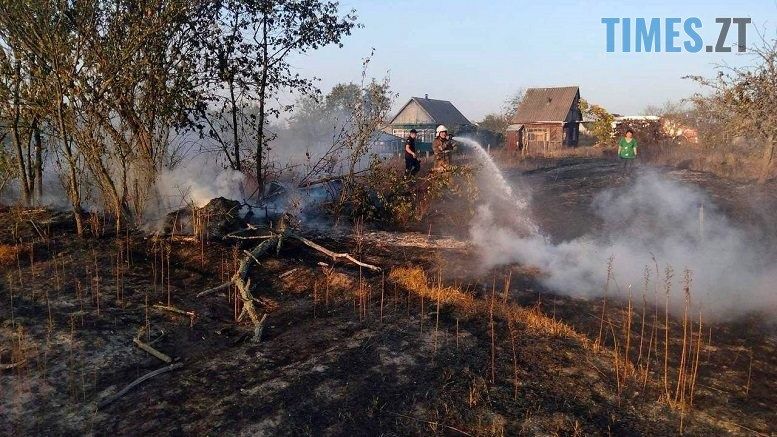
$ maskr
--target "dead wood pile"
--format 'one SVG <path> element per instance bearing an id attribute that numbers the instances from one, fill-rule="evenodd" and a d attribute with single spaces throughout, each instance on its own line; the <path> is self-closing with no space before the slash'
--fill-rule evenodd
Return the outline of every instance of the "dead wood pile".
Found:
<path id="1" fill-rule="evenodd" d="M 243 303 L 242 310 L 238 318 L 238 322 L 247 315 L 254 326 L 253 340 L 257 342 L 261 340 L 261 336 L 267 314 L 259 317 L 256 306 L 257 300 L 253 295 L 254 284 L 251 283 L 250 275 L 253 268 L 260 265 L 260 260 L 274 250 L 277 255 L 279 253 L 285 240 L 292 239 L 300 242 L 306 246 L 328 257 L 332 262 L 343 259 L 368 270 L 378 272 L 382 270 L 378 267 L 361 261 L 347 253 L 338 253 L 324 247 L 296 233 L 288 224 L 294 221 L 289 217 L 284 217 L 276 228 L 267 235 L 261 235 L 262 241 L 252 249 L 244 251 L 245 255 L 240 262 L 238 270 L 229 281 L 201 292 L 196 296 L 201 297 L 229 288 L 232 284 L 236 287 Z"/>

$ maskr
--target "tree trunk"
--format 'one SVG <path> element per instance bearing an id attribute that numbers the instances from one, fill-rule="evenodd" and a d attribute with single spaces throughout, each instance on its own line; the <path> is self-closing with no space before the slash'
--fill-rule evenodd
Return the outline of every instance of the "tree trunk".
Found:
<path id="1" fill-rule="evenodd" d="M 27 136 L 24 142 L 26 149 L 27 156 L 26 161 L 27 177 L 28 189 L 30 196 L 31 203 L 35 204 L 35 180 L 34 173 L 33 150 L 33 146 L 34 134 L 37 130 L 38 118 L 33 116 L 32 122 L 27 131 Z"/>
<path id="2" fill-rule="evenodd" d="M 265 115 L 266 92 L 267 88 L 269 60 L 268 57 L 268 44 L 267 35 L 268 29 L 267 16 L 265 15 L 262 22 L 263 31 L 262 50 L 262 59 L 263 63 L 261 73 L 259 88 L 259 103 L 258 126 L 258 131 L 256 149 L 256 176 L 259 196 L 263 195 L 264 182 L 262 173 L 264 144 L 265 139 L 264 132 L 266 113 Z"/>
<path id="3" fill-rule="evenodd" d="M 775 139 L 770 136 L 768 140 L 768 145 L 764 153 L 762 160 L 762 164 L 763 166 L 758 181 L 759 184 L 763 184 L 767 182 L 771 174 L 773 159 L 774 161 L 775 143 Z"/>
<path id="4" fill-rule="evenodd" d="M 68 196 L 71 200 L 71 208 L 75 221 L 77 236 L 82 238 L 84 234 L 83 216 L 82 218 L 83 211 L 80 202 L 80 193 L 74 165 L 69 165 L 70 169 L 69 173 Z"/>
<path id="5" fill-rule="evenodd" d="M 40 128 L 36 122 L 36 125 L 34 135 L 35 150 L 34 173 L 34 179 L 35 195 L 37 202 L 41 203 L 43 194 L 42 181 L 43 167 L 42 150 L 43 148 Z"/>
<path id="6" fill-rule="evenodd" d="M 17 163 L 20 182 L 22 193 L 22 200 L 25 205 L 30 205 L 31 201 L 31 195 L 29 183 L 27 176 L 25 161 L 25 156 L 22 147 L 22 140 L 20 131 L 21 127 L 21 103 L 20 99 L 21 75 L 21 65 L 17 62 L 15 68 L 15 73 L 14 80 L 15 84 L 13 97 L 14 117 L 13 123 L 11 128 L 13 141 L 17 157 Z"/>
<path id="7" fill-rule="evenodd" d="M 234 89 L 234 74 L 229 81 L 230 101 L 231 107 L 233 142 L 234 154 L 233 159 L 228 159 L 231 161 L 233 170 L 242 171 L 242 166 L 241 162 L 238 129 L 237 104 Z"/>
<path id="8" fill-rule="evenodd" d="M 77 175 L 77 163 L 67 134 L 67 130 L 64 115 L 64 99 L 62 85 L 58 70 L 58 64 L 55 63 L 55 74 L 57 74 L 57 121 L 63 149 L 67 161 L 68 171 L 67 193 L 70 201 L 76 227 L 77 237 L 83 237 L 84 233 L 79 181 Z"/>
<path id="9" fill-rule="evenodd" d="M 85 157 L 93 175 L 99 180 L 104 197 L 109 196 L 115 215 L 117 235 L 121 230 L 124 219 L 132 219 L 132 212 L 126 199 L 127 185 L 122 177 L 123 194 L 119 192 L 119 188 L 114 180 L 110 170 L 102 160 L 101 151 L 105 146 L 100 143 L 96 143 L 94 139 L 90 139 L 89 152 Z M 132 147 L 110 121 L 97 116 L 98 122 L 113 141 L 115 149 L 119 153 L 125 177 L 129 159 L 138 160 L 132 153 Z M 153 182 L 153 177 L 149 180 Z"/>
<path id="10" fill-rule="evenodd" d="M 17 157 L 17 163 L 21 189 L 22 193 L 22 200 L 25 205 L 29 206 L 31 203 L 31 195 L 25 162 L 26 160 L 22 147 L 21 136 L 19 132 L 18 119 L 12 127 L 13 134 L 12 135 Z"/>
<path id="11" fill-rule="evenodd" d="M 99 150 L 102 145 L 96 144 L 86 146 L 84 156 L 85 160 L 91 171 L 91 173 L 96 179 L 100 187 L 105 200 L 111 207 L 115 216 L 115 225 L 116 233 L 119 234 L 122 228 L 123 219 L 125 214 L 129 216 L 130 212 L 124 203 L 116 185 L 111 177 L 111 173 L 102 161 Z"/>
<path id="12" fill-rule="evenodd" d="M 264 184 L 262 170 L 263 165 L 264 135 L 265 111 L 265 85 L 261 86 L 259 95 L 260 100 L 259 109 L 257 142 L 256 147 L 256 172 L 257 184 L 259 196 L 260 196 L 264 193 L 263 186 Z"/>

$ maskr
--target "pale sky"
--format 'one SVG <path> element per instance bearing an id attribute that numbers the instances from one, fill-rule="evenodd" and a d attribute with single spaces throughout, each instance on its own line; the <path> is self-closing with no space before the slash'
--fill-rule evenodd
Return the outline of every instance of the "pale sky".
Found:
<path id="1" fill-rule="evenodd" d="M 698 88 L 682 76 L 690 74 L 712 75 L 716 64 L 740 65 L 752 61 L 750 55 L 733 53 L 626 53 L 620 52 L 620 27 L 616 32 L 616 53 L 606 53 L 606 27 L 600 20 L 605 17 L 658 18 L 668 18 L 700 17 L 703 25 L 698 31 L 706 45 L 716 43 L 720 27 L 715 17 L 750 17 L 753 23 L 748 29 L 748 46 L 759 39 L 757 28 L 773 39 L 777 25 L 777 0 L 725 1 L 588 1 L 582 0 L 528 1 L 413 1 L 341 0 L 341 10 L 355 8 L 363 27 L 345 39 L 343 48 L 327 47 L 293 59 L 293 64 L 303 75 L 321 78 L 320 88 L 325 92 L 338 82 L 360 81 L 361 60 L 376 48 L 369 74 L 376 77 L 389 76 L 393 92 L 399 93 L 396 109 L 413 95 L 450 100 L 472 121 L 478 121 L 486 114 L 500 109 L 505 98 L 520 88 L 577 85 L 581 87 L 581 96 L 614 112 L 625 114 L 638 114 L 648 105 L 658 105 L 690 95 Z M 728 44 L 735 42 L 736 29 L 731 28 Z M 680 44 L 689 38 L 682 32 L 677 40 Z"/>

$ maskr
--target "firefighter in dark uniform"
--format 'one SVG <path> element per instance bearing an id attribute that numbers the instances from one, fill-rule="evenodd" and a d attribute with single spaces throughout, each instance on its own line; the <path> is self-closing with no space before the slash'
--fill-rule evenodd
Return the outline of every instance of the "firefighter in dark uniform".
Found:
<path id="1" fill-rule="evenodd" d="M 417 130 L 412 129 L 404 144 L 404 152 L 405 160 L 406 174 L 410 176 L 415 176 L 420 170 L 420 161 L 418 158 L 418 153 L 415 145 L 417 134 Z"/>

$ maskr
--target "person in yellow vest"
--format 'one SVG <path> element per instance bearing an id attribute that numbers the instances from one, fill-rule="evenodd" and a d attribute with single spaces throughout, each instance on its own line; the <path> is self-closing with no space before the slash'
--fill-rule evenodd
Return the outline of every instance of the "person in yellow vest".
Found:
<path id="1" fill-rule="evenodd" d="M 436 137 L 432 143 L 432 147 L 435 159 L 435 163 L 434 170 L 440 171 L 441 170 L 445 170 L 449 168 L 451 164 L 451 156 L 454 149 L 454 145 L 451 137 L 449 137 L 447 128 L 443 125 L 439 125 L 436 130 Z"/>

